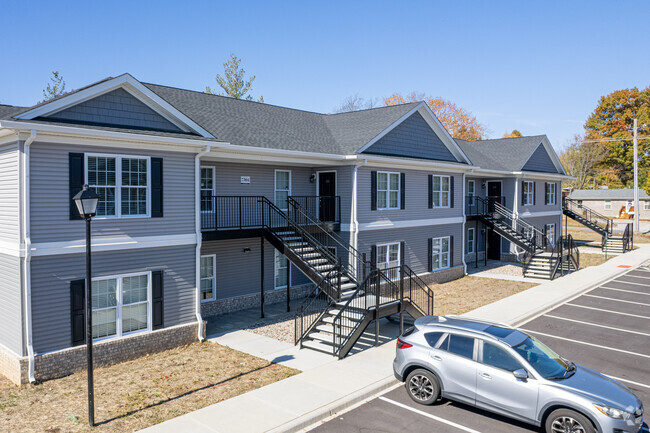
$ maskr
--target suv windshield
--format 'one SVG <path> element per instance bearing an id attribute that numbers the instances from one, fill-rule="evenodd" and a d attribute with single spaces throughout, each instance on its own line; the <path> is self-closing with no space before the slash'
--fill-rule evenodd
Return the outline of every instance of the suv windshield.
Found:
<path id="1" fill-rule="evenodd" d="M 527 360 L 534 369 L 546 379 L 561 379 L 567 377 L 568 373 L 572 371 L 571 364 L 566 362 L 556 353 L 539 341 L 532 337 L 529 337 L 520 344 L 512 347 L 521 357 Z"/>

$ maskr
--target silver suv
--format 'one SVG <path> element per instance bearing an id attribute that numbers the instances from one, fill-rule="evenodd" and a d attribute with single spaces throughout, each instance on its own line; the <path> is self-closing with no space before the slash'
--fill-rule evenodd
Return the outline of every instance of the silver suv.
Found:
<path id="1" fill-rule="evenodd" d="M 643 406 L 641 401 L 624 385 L 597 372 L 564 359 L 533 337 L 506 325 L 455 317 L 426 316 L 416 320 L 414 326 L 399 337 L 393 367 L 395 375 L 405 386 L 408 395 L 419 404 L 432 404 L 441 396 L 539 426 L 544 426 L 547 433 L 571 432 L 582 433 L 607 432 L 638 432 L 643 424 Z"/>

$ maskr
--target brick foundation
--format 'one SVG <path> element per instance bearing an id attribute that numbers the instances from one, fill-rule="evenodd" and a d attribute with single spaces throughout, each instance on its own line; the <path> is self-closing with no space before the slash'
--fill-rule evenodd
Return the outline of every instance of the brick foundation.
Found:
<path id="1" fill-rule="evenodd" d="M 93 345 L 94 366 L 98 367 L 111 365 L 197 341 L 198 337 L 196 323 L 191 323 L 111 340 L 100 341 Z M 63 377 L 86 369 L 86 346 L 84 345 L 36 356 L 35 357 L 34 364 L 35 381 L 43 381 Z M 18 385 L 28 383 L 28 359 L 11 354 L 7 356 L 0 349 L 0 372 Z M 205 337 L 205 321 L 202 326 L 202 336 Z"/>
<path id="2" fill-rule="evenodd" d="M 208 317 L 246 309 L 259 307 L 260 303 L 260 294 L 258 293 L 253 295 L 249 295 L 203 303 L 201 305 L 201 313 L 203 317 Z M 270 304 L 286 302 L 286 289 L 279 289 L 265 292 L 265 304 Z M 291 287 L 291 300 L 300 299 L 307 296 L 314 288 L 313 284 L 309 283 L 293 287 Z"/>

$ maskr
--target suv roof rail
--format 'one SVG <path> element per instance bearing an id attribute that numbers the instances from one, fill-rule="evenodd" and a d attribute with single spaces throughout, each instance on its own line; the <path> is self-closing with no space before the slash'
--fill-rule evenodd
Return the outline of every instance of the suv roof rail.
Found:
<path id="1" fill-rule="evenodd" d="M 456 319 L 461 320 L 470 321 L 474 322 L 481 323 L 503 327 L 509 329 L 516 329 L 516 328 L 510 325 L 503 322 L 500 322 L 492 321 L 470 317 L 455 315 L 446 315 L 442 317 L 444 317 Z"/>

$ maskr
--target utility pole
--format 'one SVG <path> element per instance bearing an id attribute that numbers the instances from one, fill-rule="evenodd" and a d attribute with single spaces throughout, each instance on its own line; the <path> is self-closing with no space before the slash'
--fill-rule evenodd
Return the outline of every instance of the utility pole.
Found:
<path id="1" fill-rule="evenodd" d="M 633 141 L 634 161 L 634 230 L 634 234 L 639 234 L 639 215 L 640 211 L 639 204 L 638 177 L 638 139 L 637 141 L 638 126 L 637 125 L 638 121 L 636 117 L 634 120 L 634 137 Z"/>

